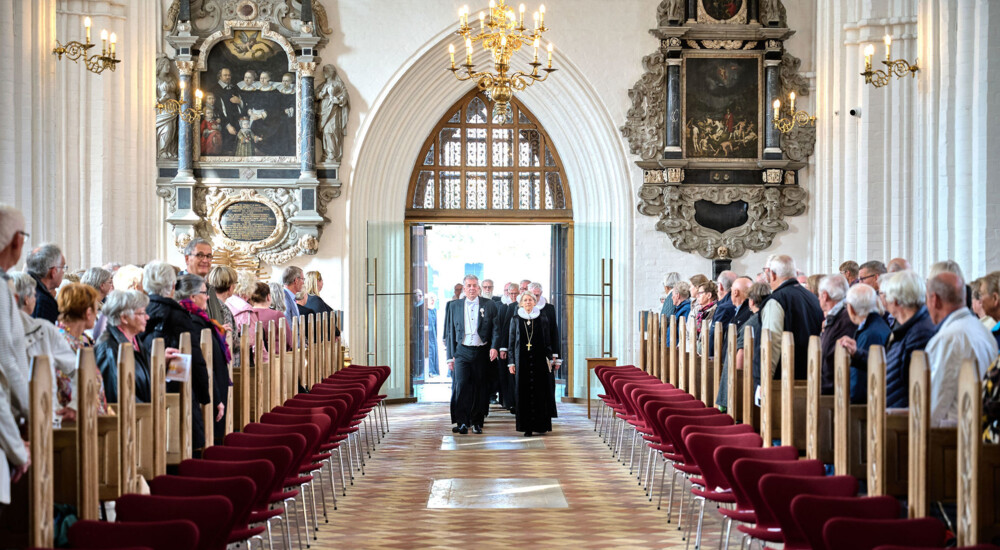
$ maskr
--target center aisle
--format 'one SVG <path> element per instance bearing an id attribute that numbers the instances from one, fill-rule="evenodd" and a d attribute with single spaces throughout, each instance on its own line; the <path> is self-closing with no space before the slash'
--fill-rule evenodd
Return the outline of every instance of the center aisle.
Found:
<path id="1" fill-rule="evenodd" d="M 592 548 L 681 548 L 685 545 L 675 523 L 666 523 L 666 497 L 661 511 L 648 501 L 633 476 L 610 456 L 610 451 L 593 430 L 593 421 L 586 418 L 586 405 L 561 404 L 551 434 L 526 438 L 514 431 L 513 414 L 493 408 L 481 435 L 452 435 L 447 403 L 394 405 L 388 408 L 390 431 L 367 465 L 365 477 L 360 476 L 330 516 L 330 524 L 320 524 L 319 539 L 313 549 L 444 548 L 579 547 Z M 704 548 L 718 547 L 718 513 L 706 511 Z M 523 506 L 519 509 L 483 508 L 490 505 Z M 448 438 L 447 448 L 465 450 L 441 450 L 444 437 Z M 428 507 L 433 488 L 435 509 Z M 518 481 L 503 483 L 498 479 L 513 479 Z"/>

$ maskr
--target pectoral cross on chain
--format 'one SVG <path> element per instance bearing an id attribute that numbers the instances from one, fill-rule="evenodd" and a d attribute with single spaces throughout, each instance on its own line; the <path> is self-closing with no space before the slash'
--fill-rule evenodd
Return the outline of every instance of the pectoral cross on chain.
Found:
<path id="1" fill-rule="evenodd" d="M 529 342 L 527 345 L 527 350 L 530 351 L 531 347 L 531 343 Z"/>

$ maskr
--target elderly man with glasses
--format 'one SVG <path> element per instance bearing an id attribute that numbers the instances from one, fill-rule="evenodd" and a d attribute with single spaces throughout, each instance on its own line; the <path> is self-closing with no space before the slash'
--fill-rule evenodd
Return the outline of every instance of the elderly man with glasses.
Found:
<path id="1" fill-rule="evenodd" d="M 212 266 L 213 250 L 212 246 L 206 239 L 196 238 L 189 242 L 184 251 L 186 268 L 178 275 L 192 274 L 206 280 Z M 210 318 L 223 325 L 228 322 L 223 308 L 223 304 L 219 299 L 214 287 L 207 285 L 208 304 L 206 309 Z"/>

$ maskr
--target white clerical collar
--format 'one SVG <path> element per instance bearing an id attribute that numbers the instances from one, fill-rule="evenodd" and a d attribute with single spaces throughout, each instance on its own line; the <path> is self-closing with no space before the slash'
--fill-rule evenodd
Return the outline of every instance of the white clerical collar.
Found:
<path id="1" fill-rule="evenodd" d="M 506 295 L 501 296 L 501 303 L 504 305 L 508 305 L 514 302 Z"/>
<path id="2" fill-rule="evenodd" d="M 539 317 L 540 313 L 540 309 L 536 306 L 530 314 L 525 311 L 523 307 L 519 307 L 517 312 L 518 316 L 524 319 L 535 319 Z"/>
<path id="3" fill-rule="evenodd" d="M 538 300 L 536 305 L 536 309 L 539 309 L 544 308 L 547 303 L 548 303 L 545 297 L 546 296 L 540 296 Z"/>

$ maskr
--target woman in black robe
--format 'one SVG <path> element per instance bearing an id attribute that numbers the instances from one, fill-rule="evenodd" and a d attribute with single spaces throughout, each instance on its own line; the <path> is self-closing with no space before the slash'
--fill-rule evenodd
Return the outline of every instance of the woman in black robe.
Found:
<path id="1" fill-rule="evenodd" d="M 552 418 L 557 416 L 556 412 L 554 380 L 549 364 L 553 354 L 550 344 L 548 321 L 535 306 L 537 302 L 534 296 L 529 292 L 524 292 L 519 299 L 520 307 L 512 318 L 509 327 L 509 340 L 511 352 L 508 367 L 515 380 L 516 406 L 516 429 L 528 437 L 536 433 L 544 433 L 552 430 Z"/>

